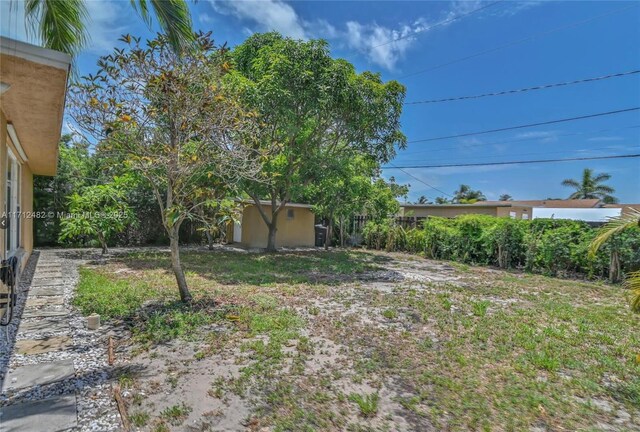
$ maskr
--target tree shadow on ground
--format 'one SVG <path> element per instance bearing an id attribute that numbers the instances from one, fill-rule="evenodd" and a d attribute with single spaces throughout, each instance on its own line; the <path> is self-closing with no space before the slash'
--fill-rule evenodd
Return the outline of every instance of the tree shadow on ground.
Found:
<path id="1" fill-rule="evenodd" d="M 227 285 L 237 284 L 266 285 L 279 283 L 298 284 L 342 284 L 365 280 L 401 280 L 400 274 L 383 266 L 393 261 L 392 257 L 360 251 L 305 251 L 266 253 L 245 253 L 222 251 L 186 251 L 181 253 L 183 269 L 188 273 L 194 273 L 201 277 Z M 134 270 L 162 270 L 171 274 L 170 254 L 163 252 L 144 251 L 131 253 L 127 255 L 114 258 L 114 261 L 119 262 Z"/>

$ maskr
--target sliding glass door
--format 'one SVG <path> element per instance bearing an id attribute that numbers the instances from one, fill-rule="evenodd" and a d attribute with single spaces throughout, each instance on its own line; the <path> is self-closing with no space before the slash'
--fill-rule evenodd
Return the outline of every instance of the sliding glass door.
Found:
<path id="1" fill-rule="evenodd" d="M 20 165 L 13 153 L 9 149 L 8 154 L 6 176 L 6 206 L 7 228 L 5 235 L 5 256 L 11 256 L 19 248 L 20 242 L 20 222 L 21 218 L 20 211 Z"/>

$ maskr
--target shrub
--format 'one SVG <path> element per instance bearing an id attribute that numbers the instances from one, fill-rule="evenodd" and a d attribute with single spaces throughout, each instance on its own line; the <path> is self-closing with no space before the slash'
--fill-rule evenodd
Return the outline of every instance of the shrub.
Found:
<path id="1" fill-rule="evenodd" d="M 525 239 L 527 226 L 525 221 L 507 218 L 499 218 L 489 229 L 487 237 L 491 245 L 491 253 L 494 263 L 501 268 L 508 268 L 517 267 L 523 265 L 525 261 L 526 251 Z"/>
<path id="2" fill-rule="evenodd" d="M 363 228 L 363 235 L 365 244 L 367 247 L 379 250 L 385 248 L 389 231 L 393 226 L 393 221 L 389 220 L 386 220 L 381 222 L 373 221 L 368 221 Z"/>
<path id="3" fill-rule="evenodd" d="M 453 219 L 431 217 L 424 221 L 422 228 L 407 229 L 394 225 L 392 220 L 381 222 L 369 222 L 365 225 L 363 233 L 367 247 L 392 251 L 404 251 L 423 254 L 428 258 L 454 260 L 467 263 L 485 265 L 496 265 L 502 268 L 524 268 L 528 271 L 557 275 L 583 275 L 587 277 L 609 277 L 613 281 L 618 281 L 623 275 L 640 269 L 640 228 L 634 228 L 615 235 L 592 258 L 587 251 L 597 231 L 584 222 L 565 220 L 539 219 L 530 221 L 479 215 L 464 215 Z"/>
<path id="4" fill-rule="evenodd" d="M 406 251 L 414 253 L 426 253 L 426 235 L 424 229 L 411 229 L 406 232 Z"/>

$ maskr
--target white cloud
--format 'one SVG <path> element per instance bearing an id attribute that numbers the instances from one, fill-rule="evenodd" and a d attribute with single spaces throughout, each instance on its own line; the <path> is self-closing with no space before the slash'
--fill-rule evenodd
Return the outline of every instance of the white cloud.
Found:
<path id="1" fill-rule="evenodd" d="M 393 71 L 399 62 L 404 59 L 407 53 L 417 42 L 417 37 L 435 29 L 444 28 L 454 23 L 446 21 L 479 8 L 487 2 L 480 0 L 451 2 L 449 7 L 435 20 L 428 20 L 420 16 L 411 23 L 401 23 L 396 26 L 386 26 L 375 23 L 364 23 L 353 20 L 345 23 L 344 27 L 338 27 L 324 20 L 304 20 L 291 5 L 282 0 L 255 0 L 251 1 L 237 0 L 209 0 L 215 11 L 221 14 L 251 22 L 255 31 L 277 31 L 284 35 L 298 39 L 319 38 L 342 41 L 346 47 L 362 53 L 371 63 Z M 505 9 L 512 15 L 539 2 L 525 2 L 524 5 L 509 6 Z M 474 15 L 474 17 L 482 17 L 484 12 Z"/>
<path id="2" fill-rule="evenodd" d="M 131 16 L 134 12 L 128 3 L 116 1 L 87 1 L 86 3 L 89 19 L 87 26 L 89 32 L 90 38 L 87 49 L 90 52 L 101 54 L 112 51 L 114 47 L 118 42 L 118 38 L 123 34 L 128 33 L 130 26 L 122 24 L 128 22 L 123 17 Z"/>
<path id="3" fill-rule="evenodd" d="M 280 0 L 244 1 L 231 1 L 209 0 L 215 10 L 220 14 L 234 16 L 240 19 L 252 21 L 257 24 L 261 31 L 277 31 L 284 35 L 299 39 L 306 39 L 307 35 L 303 25 L 302 21 L 294 9 L 288 4 Z"/>
<path id="4" fill-rule="evenodd" d="M 520 133 L 515 136 L 516 139 L 540 139 L 541 142 L 554 142 L 558 140 L 557 133 L 556 131 L 532 131 Z"/>
<path id="5" fill-rule="evenodd" d="M 361 52 L 367 56 L 372 62 L 387 69 L 391 70 L 395 69 L 397 62 L 403 58 L 408 49 L 412 46 L 415 41 L 414 35 L 419 29 L 423 28 L 422 24 L 418 23 L 413 26 L 406 25 L 402 26 L 398 29 L 392 29 L 376 24 L 363 24 L 353 21 L 348 21 L 346 25 L 345 39 L 348 46 Z"/>
<path id="6" fill-rule="evenodd" d="M 388 69 L 393 69 L 416 39 L 411 34 L 423 32 L 428 28 L 423 19 L 418 19 L 413 25 L 402 25 L 394 29 L 375 24 L 364 24 L 354 21 L 347 22 L 344 28 L 340 29 L 325 20 L 316 20 L 308 21 L 299 16 L 292 6 L 280 0 L 242 1 L 209 0 L 216 12 L 250 22 L 254 25 L 258 31 L 277 31 L 286 36 L 301 39 L 317 37 L 333 40 L 343 41 L 347 47 L 354 49 L 362 53 L 373 63 Z"/>
<path id="7" fill-rule="evenodd" d="M 209 14 L 205 13 L 201 13 L 198 15 L 198 19 L 200 23 L 205 23 L 203 24 L 211 23 L 213 20 L 211 16 Z"/>

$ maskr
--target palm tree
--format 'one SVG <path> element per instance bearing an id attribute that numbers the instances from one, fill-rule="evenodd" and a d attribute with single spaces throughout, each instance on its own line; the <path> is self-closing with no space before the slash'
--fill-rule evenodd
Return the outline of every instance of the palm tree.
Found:
<path id="1" fill-rule="evenodd" d="M 481 191 L 477 190 L 473 190 L 469 185 L 461 184 L 458 189 L 454 194 L 453 202 L 459 204 L 469 204 L 478 201 L 482 200 L 486 200 L 485 196 Z"/>
<path id="2" fill-rule="evenodd" d="M 428 198 L 426 196 L 422 195 L 423 196 L 420 196 L 417 202 L 419 204 L 428 204 L 430 203 Z"/>
<path id="3" fill-rule="evenodd" d="M 499 196 L 499 201 L 512 201 L 513 199 L 511 195 L 507 194 L 503 194 Z"/>
<path id="4" fill-rule="evenodd" d="M 85 25 L 88 17 L 85 0 L 25 0 L 25 17 L 28 31 L 38 35 L 45 47 L 70 54 L 75 57 L 89 41 L 89 35 Z M 185 0 L 130 0 L 132 6 L 141 17 L 147 25 L 151 25 L 151 7 L 163 32 L 167 34 L 172 48 L 178 52 L 190 45 L 194 39 L 192 29 L 191 16 Z"/>
<path id="5" fill-rule="evenodd" d="M 611 175 L 607 173 L 594 174 L 592 169 L 585 168 L 580 181 L 572 179 L 565 179 L 562 183 L 562 185 L 576 189 L 576 191 L 570 195 L 568 199 L 598 199 L 602 200 L 606 203 L 613 203 L 618 202 L 616 198 L 611 195 L 615 192 L 615 189 L 602 183 L 610 179 Z"/>
<path id="6" fill-rule="evenodd" d="M 590 255 L 594 256 L 598 249 L 614 235 L 622 231 L 636 226 L 640 228 L 640 211 L 631 208 L 627 208 L 628 213 L 622 215 L 618 217 L 613 218 L 601 228 L 599 234 L 592 242 L 590 246 Z M 640 270 L 629 274 L 625 282 L 625 286 L 631 290 L 631 308 L 635 313 L 640 313 Z"/>

